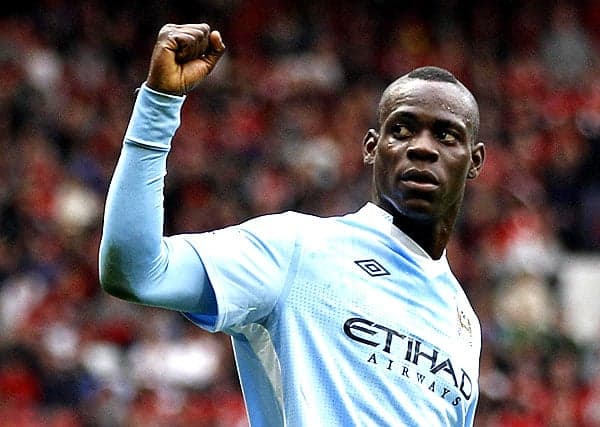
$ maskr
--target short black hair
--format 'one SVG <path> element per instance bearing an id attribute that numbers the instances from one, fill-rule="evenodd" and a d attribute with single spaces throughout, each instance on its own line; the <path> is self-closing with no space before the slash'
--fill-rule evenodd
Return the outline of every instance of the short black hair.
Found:
<path id="1" fill-rule="evenodd" d="M 469 94 L 474 104 L 476 111 L 474 119 L 473 139 L 476 140 L 479 129 L 479 111 L 477 101 L 471 92 L 448 70 L 434 66 L 424 66 L 415 69 L 397 79 L 388 86 L 384 91 L 381 96 L 377 112 L 377 120 L 378 126 L 381 126 L 383 120 L 382 113 L 385 109 L 385 102 L 395 85 L 404 79 L 416 79 L 437 82 L 441 82 L 454 84 L 460 87 Z"/>
<path id="2" fill-rule="evenodd" d="M 432 81 L 446 82 L 456 84 L 460 84 L 460 82 L 452 73 L 445 69 L 433 66 L 425 66 L 423 67 L 417 68 L 405 75 L 405 77 L 410 78 Z"/>

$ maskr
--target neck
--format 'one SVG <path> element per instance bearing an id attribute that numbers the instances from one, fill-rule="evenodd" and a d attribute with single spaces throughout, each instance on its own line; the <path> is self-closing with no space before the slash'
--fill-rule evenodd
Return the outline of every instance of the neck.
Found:
<path id="1" fill-rule="evenodd" d="M 390 213 L 393 217 L 393 223 L 414 241 L 430 255 L 432 259 L 439 259 L 442 255 L 449 241 L 459 209 L 453 209 L 451 214 L 436 218 L 420 218 L 404 214 L 400 212 L 392 206 L 386 203 L 380 203 L 374 202 L 380 207 Z"/>
<path id="2" fill-rule="evenodd" d="M 420 246 L 434 259 L 438 259 L 442 256 L 450 237 L 452 226 L 445 224 L 441 221 L 436 221 L 416 219 L 403 215 L 395 214 L 393 223 Z"/>

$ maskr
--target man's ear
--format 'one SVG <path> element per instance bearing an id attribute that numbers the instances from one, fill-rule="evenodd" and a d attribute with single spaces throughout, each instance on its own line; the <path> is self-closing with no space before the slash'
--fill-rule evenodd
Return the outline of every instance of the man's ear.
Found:
<path id="1" fill-rule="evenodd" d="M 363 141 L 363 162 L 366 164 L 373 164 L 375 158 L 375 154 L 376 148 L 378 142 L 379 136 L 378 132 L 371 128 L 366 134 Z"/>
<path id="2" fill-rule="evenodd" d="M 470 168 L 468 172 L 467 178 L 472 179 L 478 177 L 482 169 L 484 163 L 485 157 L 485 146 L 483 142 L 479 142 L 474 145 L 471 151 L 471 164 Z"/>

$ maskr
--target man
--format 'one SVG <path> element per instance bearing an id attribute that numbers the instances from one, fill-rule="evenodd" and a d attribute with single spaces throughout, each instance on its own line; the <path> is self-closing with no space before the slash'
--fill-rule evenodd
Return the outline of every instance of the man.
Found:
<path id="1" fill-rule="evenodd" d="M 437 426 L 472 425 L 478 396 L 480 325 L 465 295 L 449 268 L 444 252 L 459 211 L 467 179 L 478 176 L 484 160 L 484 146 L 476 141 L 479 119 L 477 103 L 469 91 L 447 71 L 431 67 L 416 70 L 390 84 L 380 100 L 378 129 L 369 129 L 364 140 L 364 161 L 373 167 L 373 200 L 355 213 L 333 218 L 320 218 L 293 212 L 259 217 L 239 225 L 214 232 L 163 237 L 163 213 L 162 196 L 168 149 L 179 122 L 180 109 L 186 95 L 212 70 L 225 49 L 219 33 L 203 25 L 166 25 L 159 33 L 146 80 L 138 95 L 108 196 L 100 255 L 100 278 L 104 290 L 128 301 L 180 311 L 189 319 L 209 331 L 222 331 L 231 335 L 249 418 L 253 426 Z"/>

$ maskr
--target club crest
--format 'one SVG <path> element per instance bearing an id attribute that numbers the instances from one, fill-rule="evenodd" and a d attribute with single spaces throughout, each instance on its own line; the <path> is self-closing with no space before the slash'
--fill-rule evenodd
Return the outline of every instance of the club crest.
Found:
<path id="1" fill-rule="evenodd" d="M 473 334 L 471 321 L 464 311 L 457 304 L 456 308 L 457 312 L 457 329 L 459 337 L 463 339 L 472 347 L 472 340 Z"/>

